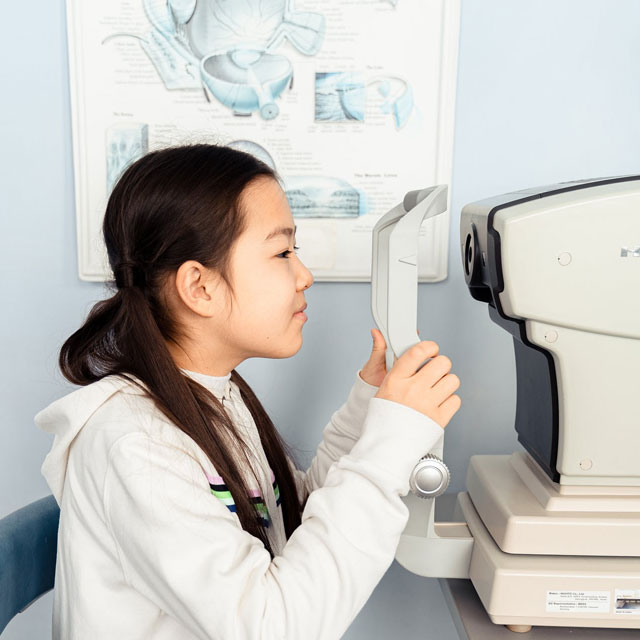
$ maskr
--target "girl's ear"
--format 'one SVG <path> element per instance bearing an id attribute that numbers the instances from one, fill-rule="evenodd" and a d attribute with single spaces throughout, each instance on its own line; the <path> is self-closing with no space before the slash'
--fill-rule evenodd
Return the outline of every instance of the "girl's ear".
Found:
<path id="1" fill-rule="evenodd" d="M 204 317 L 212 317 L 215 312 L 216 292 L 220 286 L 219 277 L 200 263 L 193 259 L 182 264 L 177 271 L 171 285 L 179 299 L 185 306 L 195 313 Z"/>

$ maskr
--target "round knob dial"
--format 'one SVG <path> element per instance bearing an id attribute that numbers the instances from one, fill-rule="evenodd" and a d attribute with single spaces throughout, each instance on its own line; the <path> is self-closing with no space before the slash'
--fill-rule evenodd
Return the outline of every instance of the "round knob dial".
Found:
<path id="1" fill-rule="evenodd" d="M 426 454 L 416 465 L 410 477 L 410 488 L 413 493 L 421 498 L 434 498 L 444 493 L 449 485 L 450 479 L 450 473 L 445 463 L 438 457 L 432 454 Z"/>

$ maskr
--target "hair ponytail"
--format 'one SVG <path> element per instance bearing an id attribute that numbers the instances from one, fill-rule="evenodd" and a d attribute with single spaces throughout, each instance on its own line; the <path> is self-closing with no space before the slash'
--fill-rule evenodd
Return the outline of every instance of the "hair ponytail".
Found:
<path id="1" fill-rule="evenodd" d="M 162 299 L 165 278 L 190 258 L 217 270 L 231 288 L 227 273 L 232 242 L 242 232 L 244 223 L 238 204 L 241 192 L 251 179 L 261 175 L 277 178 L 271 169 L 249 154 L 216 145 L 193 145 L 165 149 L 147 154 L 129 166 L 115 186 L 108 202 L 103 227 L 105 242 L 117 289 L 113 296 L 94 305 L 83 325 L 65 341 L 60 352 L 59 365 L 64 376 L 74 384 L 87 385 L 109 375 L 120 375 L 143 389 L 166 416 L 201 447 L 225 481 L 235 501 L 237 514 L 244 529 L 260 539 L 273 557 L 273 551 L 250 496 L 241 469 L 253 471 L 249 449 L 218 399 L 201 385 L 181 372 L 170 354 L 166 341 L 176 341 L 178 331 Z M 235 368 L 231 376 L 256 424 L 266 456 L 278 483 L 287 539 L 301 522 L 301 507 L 287 456 L 292 456 L 259 400 Z"/>

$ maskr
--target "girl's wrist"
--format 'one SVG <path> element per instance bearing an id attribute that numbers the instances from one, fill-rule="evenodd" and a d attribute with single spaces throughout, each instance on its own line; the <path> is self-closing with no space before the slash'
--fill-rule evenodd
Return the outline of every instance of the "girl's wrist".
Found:
<path id="1" fill-rule="evenodd" d="M 360 380 L 361 380 L 368 385 L 372 387 L 378 388 L 380 384 L 376 384 L 377 381 L 373 378 L 366 374 L 363 377 L 363 373 L 362 369 L 358 372 L 358 376 Z"/>

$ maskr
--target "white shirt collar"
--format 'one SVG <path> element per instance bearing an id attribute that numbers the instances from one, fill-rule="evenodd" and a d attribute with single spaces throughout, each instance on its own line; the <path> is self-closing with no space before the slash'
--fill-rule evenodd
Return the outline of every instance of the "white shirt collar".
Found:
<path id="1" fill-rule="evenodd" d="M 204 374 L 199 372 L 195 372 L 185 369 L 180 370 L 210 391 L 220 400 L 223 398 L 230 399 L 231 387 L 231 372 L 230 372 L 224 376 L 213 376 Z"/>

